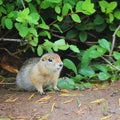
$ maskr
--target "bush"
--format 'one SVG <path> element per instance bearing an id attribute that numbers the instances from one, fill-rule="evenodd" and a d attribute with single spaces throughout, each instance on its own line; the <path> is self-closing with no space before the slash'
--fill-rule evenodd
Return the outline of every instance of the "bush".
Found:
<path id="1" fill-rule="evenodd" d="M 102 81 L 110 80 L 115 81 L 119 79 L 120 61 L 120 52 L 119 54 L 120 47 L 118 44 L 114 45 L 115 37 L 120 38 L 120 31 L 118 27 L 120 23 L 120 15 L 119 2 L 116 0 L 112 1 L 102 0 L 96 1 L 98 0 L 40 0 L 42 1 L 36 0 L 37 1 L 29 0 L 19 0 L 7 2 L 2 0 L 0 0 L 0 7 L 1 29 L 6 29 L 10 30 L 14 29 L 18 31 L 18 35 L 22 38 L 26 39 L 28 41 L 21 44 L 26 45 L 30 45 L 31 49 L 35 52 L 35 50 L 40 57 L 43 53 L 43 51 L 51 52 L 53 51 L 57 52 L 60 50 L 66 51 L 68 49 L 77 54 L 77 59 L 79 60 L 79 64 L 77 65 L 69 59 L 64 59 L 64 64 L 67 68 L 72 70 L 74 72 L 74 76 L 68 78 L 74 82 L 77 88 L 81 88 L 82 87 L 76 83 L 82 83 L 83 79 L 87 81 L 87 83 L 94 79 L 98 79 Z M 113 38 L 111 37 L 115 31 Z M 118 41 L 115 42 L 119 43 Z M 113 50 L 114 47 L 114 52 Z M 85 86 L 87 85 L 82 85 Z"/>

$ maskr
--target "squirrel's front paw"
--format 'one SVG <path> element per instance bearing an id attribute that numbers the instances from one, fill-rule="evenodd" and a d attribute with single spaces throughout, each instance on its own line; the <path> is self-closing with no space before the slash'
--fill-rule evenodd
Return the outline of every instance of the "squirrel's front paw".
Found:
<path id="1" fill-rule="evenodd" d="M 59 93 L 60 91 L 61 90 L 57 88 L 53 89 L 55 90 L 55 92 Z"/>
<path id="2" fill-rule="evenodd" d="M 47 94 L 44 92 L 37 92 L 42 96 Z"/>

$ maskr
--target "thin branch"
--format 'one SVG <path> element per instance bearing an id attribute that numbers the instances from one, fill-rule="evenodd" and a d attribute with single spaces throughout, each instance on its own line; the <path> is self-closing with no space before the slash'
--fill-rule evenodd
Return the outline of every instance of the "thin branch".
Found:
<path id="1" fill-rule="evenodd" d="M 0 85 L 15 85 L 16 83 L 15 82 L 11 83 L 9 83 L 3 82 L 5 83 L 0 83 Z"/>
<path id="2" fill-rule="evenodd" d="M 10 52 L 7 48 L 0 48 L 0 50 L 4 50 L 5 51 L 11 56 L 16 57 L 14 58 L 19 58 L 19 57 Z"/>
<path id="3" fill-rule="evenodd" d="M 26 40 L 22 39 L 14 39 L 4 38 L 0 38 L 0 41 L 7 41 L 20 42 L 27 42 L 29 40 L 24 39 Z"/>
<path id="4" fill-rule="evenodd" d="M 120 28 L 120 24 L 115 31 L 112 36 L 113 37 L 111 49 L 109 55 L 111 56 L 113 51 L 116 39 L 116 34 Z"/>
<path id="5" fill-rule="evenodd" d="M 26 8 L 24 3 L 23 0 L 21 0 L 21 4 L 22 3 L 24 10 Z"/>
<path id="6" fill-rule="evenodd" d="M 112 64 L 112 63 L 105 58 L 106 57 L 101 56 L 102 59 L 111 66 L 117 70 L 120 71 L 120 69 Z"/>
<path id="7" fill-rule="evenodd" d="M 51 33 L 53 36 L 57 38 L 69 40 L 74 42 L 78 42 L 78 40 L 76 39 L 68 39 L 64 36 L 59 35 L 52 33 Z"/>

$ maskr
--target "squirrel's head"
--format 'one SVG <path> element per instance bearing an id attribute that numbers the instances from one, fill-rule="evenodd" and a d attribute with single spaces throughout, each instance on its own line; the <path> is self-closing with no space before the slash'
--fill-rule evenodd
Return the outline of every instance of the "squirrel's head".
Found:
<path id="1" fill-rule="evenodd" d="M 48 53 L 46 54 L 45 54 L 41 57 L 40 62 L 41 65 L 39 66 L 42 66 L 42 70 L 45 71 L 47 72 L 45 73 L 57 73 L 58 72 L 59 74 L 63 66 L 63 62 L 61 60 L 60 56 L 58 54 L 54 53 Z"/>

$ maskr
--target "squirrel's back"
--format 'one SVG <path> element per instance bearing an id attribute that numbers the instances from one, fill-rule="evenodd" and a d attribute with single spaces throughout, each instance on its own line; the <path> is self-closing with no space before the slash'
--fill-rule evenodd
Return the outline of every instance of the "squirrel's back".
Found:
<path id="1" fill-rule="evenodd" d="M 54 53 L 46 53 L 48 54 L 44 54 L 41 58 L 31 58 L 27 60 L 23 63 L 23 65 L 17 75 L 16 79 L 16 83 L 19 89 L 27 90 L 29 91 L 38 90 L 41 94 L 45 93 L 43 91 L 43 87 L 48 85 L 53 84 L 54 89 L 58 90 L 57 85 L 57 80 L 58 78 L 63 65 L 62 61 L 61 60 L 59 55 Z"/>

